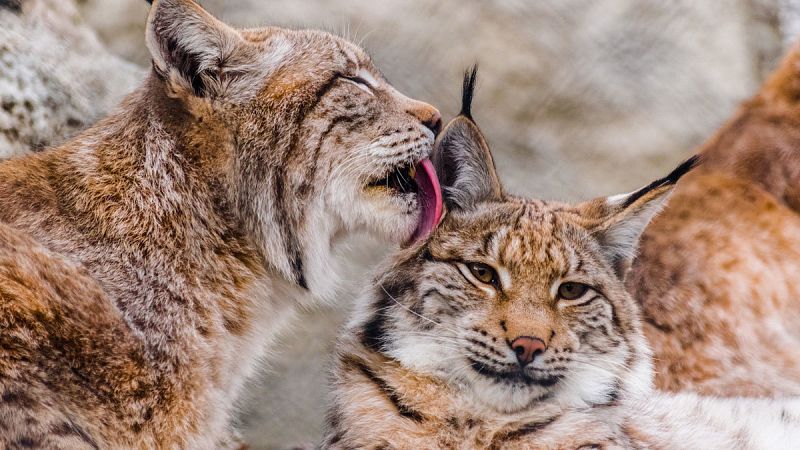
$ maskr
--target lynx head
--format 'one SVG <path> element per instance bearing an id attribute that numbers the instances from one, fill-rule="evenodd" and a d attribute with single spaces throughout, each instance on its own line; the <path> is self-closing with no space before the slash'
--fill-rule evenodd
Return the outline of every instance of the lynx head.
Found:
<path id="1" fill-rule="evenodd" d="M 163 117 L 174 117 L 173 124 L 187 139 L 186 147 L 214 147 L 220 153 L 200 155 L 195 159 L 214 165 L 224 181 L 220 188 L 265 254 L 289 254 L 287 261 L 272 263 L 304 285 L 303 264 L 331 245 L 331 239 L 345 232 L 362 229 L 393 241 L 412 241 L 429 233 L 441 214 L 441 198 L 429 155 L 441 122 L 439 112 L 430 105 L 404 96 L 385 80 L 362 49 L 344 39 L 319 31 L 275 28 L 235 29 L 212 17 L 192 0 L 153 0 L 145 37 L 153 62 L 153 84 L 163 90 L 164 104 L 157 107 Z M 314 241 L 320 241 L 317 249 L 306 248 Z"/>
<path id="2" fill-rule="evenodd" d="M 626 391 L 650 388 L 649 352 L 641 333 L 637 307 L 622 284 L 643 228 L 663 204 L 676 180 L 696 163 L 692 158 L 666 177 L 632 193 L 597 199 L 574 205 L 517 198 L 506 195 L 500 185 L 486 141 L 472 119 L 469 106 L 475 78 L 473 73 L 465 78 L 463 113 L 448 124 L 437 142 L 433 159 L 442 184 L 447 212 L 442 222 L 430 238 L 402 251 L 370 290 L 370 303 L 359 323 L 361 343 L 413 370 L 440 378 L 489 411 L 509 413 L 522 411 L 546 400 L 562 405 L 581 405 L 608 402 Z"/>

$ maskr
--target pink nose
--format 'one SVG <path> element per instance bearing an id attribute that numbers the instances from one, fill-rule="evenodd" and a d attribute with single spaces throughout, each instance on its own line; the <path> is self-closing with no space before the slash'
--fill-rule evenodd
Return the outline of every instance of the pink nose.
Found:
<path id="1" fill-rule="evenodd" d="M 511 342 L 511 348 L 516 354 L 517 359 L 520 365 L 523 367 L 533 362 L 537 355 L 543 353 L 546 349 L 546 344 L 541 339 L 527 336 L 519 336 Z"/>

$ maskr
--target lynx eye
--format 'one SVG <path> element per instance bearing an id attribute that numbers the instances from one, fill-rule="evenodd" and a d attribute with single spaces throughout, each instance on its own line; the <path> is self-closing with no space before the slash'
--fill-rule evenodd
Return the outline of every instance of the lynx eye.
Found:
<path id="1" fill-rule="evenodd" d="M 359 76 L 344 76 L 343 74 L 342 78 L 344 79 L 363 86 L 368 88 L 371 87 L 369 82 L 365 79 Z"/>
<path id="2" fill-rule="evenodd" d="M 497 286 L 497 281 L 498 279 L 496 271 L 491 267 L 485 264 L 476 262 L 467 263 L 468 268 L 473 277 L 474 277 L 479 281 L 483 283 Z"/>
<path id="3" fill-rule="evenodd" d="M 558 297 L 562 299 L 569 300 L 574 300 L 579 298 L 587 292 L 589 288 L 587 285 L 581 283 L 573 282 L 565 282 L 560 285 L 558 289 Z"/>
<path id="4" fill-rule="evenodd" d="M 365 92 L 371 95 L 374 95 L 372 88 L 372 86 L 368 80 L 358 75 L 354 76 L 349 76 L 341 75 L 340 78 L 348 82 L 353 84 L 360 89 Z"/>

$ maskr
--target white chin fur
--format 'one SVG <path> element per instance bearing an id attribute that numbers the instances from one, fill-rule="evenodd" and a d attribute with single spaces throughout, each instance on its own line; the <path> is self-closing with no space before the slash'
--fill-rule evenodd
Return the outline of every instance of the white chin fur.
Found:
<path id="1" fill-rule="evenodd" d="M 376 210 L 373 210 L 371 216 L 366 215 L 366 228 L 371 231 L 380 235 L 385 239 L 392 242 L 401 243 L 406 241 L 411 237 L 417 226 L 420 214 L 416 206 L 416 199 L 414 199 L 412 205 L 398 199 L 387 199 L 378 200 L 379 206 Z"/>
<path id="2" fill-rule="evenodd" d="M 545 388 L 535 385 L 525 385 L 498 383 L 490 379 L 481 376 L 477 374 L 470 374 L 469 379 L 470 388 L 477 403 L 492 411 L 496 411 L 509 414 L 518 412 L 531 407 L 531 403 L 537 399 L 545 396 L 550 389 L 558 389 L 558 384 L 550 388 Z"/>
<path id="3" fill-rule="evenodd" d="M 412 235 L 416 228 L 419 218 L 419 213 L 416 196 L 411 199 L 373 193 L 359 189 L 357 192 L 352 192 L 348 195 L 342 195 L 341 190 L 331 202 L 347 228 L 351 230 L 365 230 L 375 236 L 390 242 L 399 243 L 407 241 Z"/>
<path id="4" fill-rule="evenodd" d="M 553 386 L 543 387 L 534 384 L 526 385 L 499 383 L 475 373 L 467 375 L 468 388 L 477 404 L 482 406 L 491 411 L 509 414 L 517 413 L 531 408 L 535 408 L 538 401 L 558 404 L 564 407 L 583 407 L 587 405 L 604 403 L 608 400 L 614 385 L 614 377 L 605 371 L 601 372 L 590 368 L 585 369 L 581 368 L 562 379 Z"/>
<path id="5" fill-rule="evenodd" d="M 416 371 L 442 378 L 449 382 L 463 387 L 463 391 L 477 407 L 481 407 L 490 413 L 502 412 L 507 413 L 517 412 L 531 406 L 532 401 L 545 395 L 548 391 L 544 388 L 535 385 L 521 387 L 497 383 L 490 379 L 478 374 L 469 366 L 469 362 L 439 343 L 423 336 L 407 335 L 392 337 L 396 345 L 388 355 L 397 360 L 404 366 Z"/>

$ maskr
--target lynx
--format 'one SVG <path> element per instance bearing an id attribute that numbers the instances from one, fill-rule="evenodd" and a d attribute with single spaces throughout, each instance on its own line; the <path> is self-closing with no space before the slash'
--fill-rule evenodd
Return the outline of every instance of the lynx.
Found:
<path id="1" fill-rule="evenodd" d="M 342 39 L 319 31 L 266 28 L 237 30 L 223 24 L 190 0 L 154 0 L 147 20 L 146 41 L 154 62 L 150 76 L 113 114 L 60 147 L 0 162 L 0 447 L 87 448 L 208 448 L 232 445 L 229 417 L 237 391 L 298 306 L 329 299 L 335 283 L 328 263 L 335 244 L 352 232 L 363 231 L 406 245 L 427 236 L 441 213 L 441 193 L 428 156 L 441 121 L 436 108 L 404 96 L 385 81 L 362 49 Z"/>
<path id="2" fill-rule="evenodd" d="M 646 448 L 679 449 L 781 448 L 800 439 L 800 400 L 717 399 L 659 393 L 652 388 L 652 358 L 641 328 L 638 305 L 626 291 L 623 281 L 643 229 L 666 200 L 677 180 L 698 162 L 693 157 L 664 178 L 632 193 L 593 200 L 576 205 L 519 198 L 505 194 L 494 170 L 491 154 L 470 113 L 470 102 L 475 72 L 465 80 L 462 114 L 450 123 L 439 138 L 432 158 L 442 184 L 447 212 L 432 237 L 399 252 L 375 279 L 339 346 L 335 368 L 334 399 L 324 448 L 405 449 L 535 449 Z"/>
<path id="3" fill-rule="evenodd" d="M 674 391 L 690 390 L 713 395 L 779 396 L 800 394 L 800 354 L 794 350 L 800 338 L 800 285 L 797 281 L 800 271 L 800 126 L 800 43 L 788 55 L 755 97 L 743 104 L 733 118 L 700 149 L 705 164 L 675 189 L 674 201 L 644 232 L 640 252 L 627 282 L 630 292 L 640 302 L 644 320 L 644 331 L 653 348 L 656 364 L 656 384 L 661 388 Z"/>

